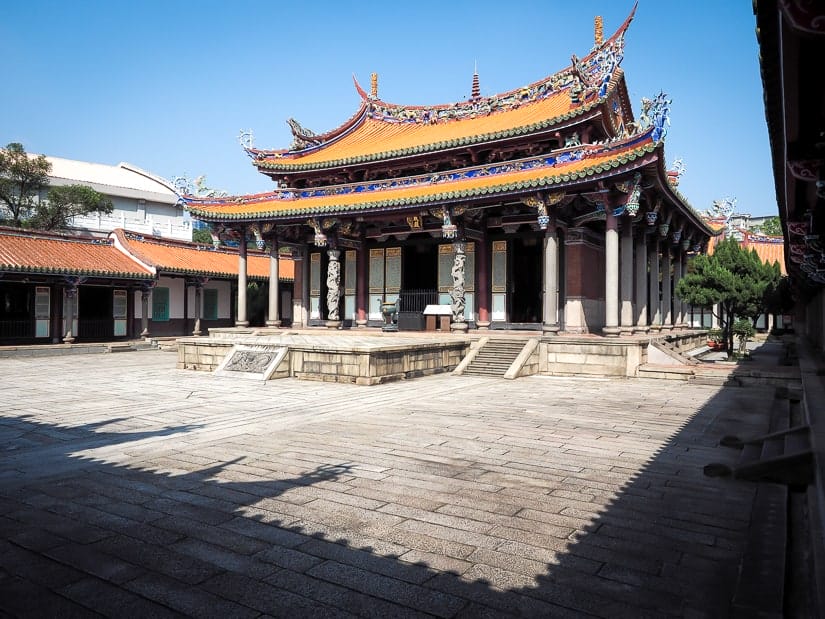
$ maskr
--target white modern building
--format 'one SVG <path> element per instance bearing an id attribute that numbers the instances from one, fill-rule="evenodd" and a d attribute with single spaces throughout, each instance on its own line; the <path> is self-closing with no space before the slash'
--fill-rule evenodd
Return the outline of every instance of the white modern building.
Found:
<path id="1" fill-rule="evenodd" d="M 74 217 L 72 221 L 72 231 L 90 234 L 96 236 L 106 236 L 115 229 L 123 229 L 136 233 L 187 241 L 192 241 L 192 221 L 179 204 L 178 196 L 170 182 L 128 163 L 121 163 L 116 166 L 45 156 L 52 166 L 49 181 L 51 186 L 78 184 L 86 185 L 109 197 L 115 206 L 111 214 L 96 213 Z M 41 198 L 45 198 L 48 187 L 42 191 Z"/>

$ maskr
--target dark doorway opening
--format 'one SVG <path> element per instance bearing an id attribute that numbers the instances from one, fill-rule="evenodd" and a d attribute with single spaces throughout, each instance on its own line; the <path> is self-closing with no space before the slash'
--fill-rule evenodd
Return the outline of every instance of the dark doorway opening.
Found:
<path id="1" fill-rule="evenodd" d="M 111 288 L 91 286 L 85 286 L 78 288 L 78 338 L 87 341 L 97 341 L 113 339 L 114 335 L 114 321 L 112 312 L 113 292 Z"/>
<path id="2" fill-rule="evenodd" d="M 512 282 L 511 294 L 510 323 L 541 323 L 542 309 L 542 244 L 541 239 L 535 237 L 515 238 L 510 244 L 512 269 L 510 281 Z"/>
<path id="3" fill-rule="evenodd" d="M 33 303 L 32 288 L 24 284 L 8 283 L 0 283 L 0 339 L 9 340 L 30 338 L 34 336 Z"/>
<path id="4" fill-rule="evenodd" d="M 437 289 L 438 264 L 438 245 L 433 244 L 406 245 L 402 251 L 402 289 Z"/>

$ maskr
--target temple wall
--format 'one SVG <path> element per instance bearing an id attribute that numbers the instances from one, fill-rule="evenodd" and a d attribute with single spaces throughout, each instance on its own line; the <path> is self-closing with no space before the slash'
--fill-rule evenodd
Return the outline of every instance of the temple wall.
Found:
<path id="1" fill-rule="evenodd" d="M 604 250 L 598 243 L 598 239 L 591 231 L 580 228 L 569 230 L 565 245 L 565 320 L 564 331 L 574 333 L 583 333 L 597 331 L 605 325 L 604 289 L 605 283 Z"/>

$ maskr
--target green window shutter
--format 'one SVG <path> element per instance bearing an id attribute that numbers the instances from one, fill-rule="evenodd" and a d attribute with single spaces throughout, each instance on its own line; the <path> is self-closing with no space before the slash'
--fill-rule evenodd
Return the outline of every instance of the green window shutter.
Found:
<path id="1" fill-rule="evenodd" d="M 169 289 L 165 287 L 155 287 L 152 292 L 152 321 L 169 321 Z"/>
<path id="2" fill-rule="evenodd" d="M 203 289 L 203 318 L 207 320 L 217 320 L 218 316 L 218 289 Z"/>

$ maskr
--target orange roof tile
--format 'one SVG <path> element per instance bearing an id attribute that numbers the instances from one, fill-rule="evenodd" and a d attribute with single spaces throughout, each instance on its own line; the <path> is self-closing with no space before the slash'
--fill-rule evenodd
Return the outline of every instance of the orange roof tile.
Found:
<path id="1" fill-rule="evenodd" d="M 553 94 L 544 99 L 526 104 L 518 108 L 466 119 L 428 124 L 409 122 L 390 122 L 366 117 L 357 128 L 327 146 L 304 153 L 299 152 L 292 156 L 265 161 L 258 164 L 265 168 L 271 160 L 272 166 L 280 168 L 295 165 L 316 164 L 362 157 L 383 158 L 405 150 L 432 145 L 444 145 L 477 136 L 493 136 L 497 133 L 529 126 L 564 116 L 574 109 L 584 109 L 579 105 L 573 106 L 568 91 L 562 91 Z"/>
<path id="2" fill-rule="evenodd" d="M 589 154 L 585 150 L 583 158 L 521 169 L 515 164 L 512 171 L 501 171 L 494 174 L 477 174 L 469 178 L 423 182 L 372 191 L 337 193 L 290 199 L 283 197 L 283 192 L 253 196 L 215 200 L 187 199 L 188 207 L 196 216 L 232 219 L 300 215 L 329 215 L 342 212 L 391 207 L 401 207 L 532 188 L 539 188 L 567 182 L 609 170 L 653 151 L 656 145 L 647 137 L 613 148 L 602 148 Z"/>
<path id="3" fill-rule="evenodd" d="M 784 242 L 781 237 L 777 237 L 776 240 L 762 241 L 750 238 L 743 244 L 745 248 L 755 250 L 760 259 L 765 263 L 772 264 L 775 262 L 779 262 L 781 273 L 785 276 L 787 273 L 785 264 L 784 249 Z"/>
<path id="4" fill-rule="evenodd" d="M 557 123 L 596 108 L 614 92 L 623 74 L 619 67 L 623 54 L 625 33 L 635 14 L 636 6 L 612 36 L 602 41 L 580 60 L 573 55 L 573 63 L 564 69 L 532 84 L 490 97 L 472 97 L 468 100 L 445 105 L 427 106 L 404 106 L 386 102 L 369 95 L 354 81 L 363 103 L 356 114 L 338 128 L 320 135 L 307 132 L 292 119 L 293 135 L 304 150 L 282 150 L 276 151 L 247 148 L 261 170 L 308 170 L 388 158 L 468 145 L 547 129 Z M 573 88 L 578 88 L 577 102 L 572 102 Z"/>
<path id="5" fill-rule="evenodd" d="M 153 274 L 134 260 L 120 252 L 109 239 L 95 239 L 3 228 L 0 232 L 0 270 L 4 271 L 110 277 L 145 279 L 153 279 Z"/>
<path id="6" fill-rule="evenodd" d="M 143 262 L 161 271 L 185 274 L 232 278 L 238 278 L 238 250 L 216 249 L 208 246 L 128 233 L 117 229 L 114 233 L 127 251 Z M 247 261 L 247 276 L 256 279 L 269 279 L 269 257 L 260 253 L 249 251 Z M 279 261 L 279 281 L 294 281 L 294 261 L 282 257 Z"/>

